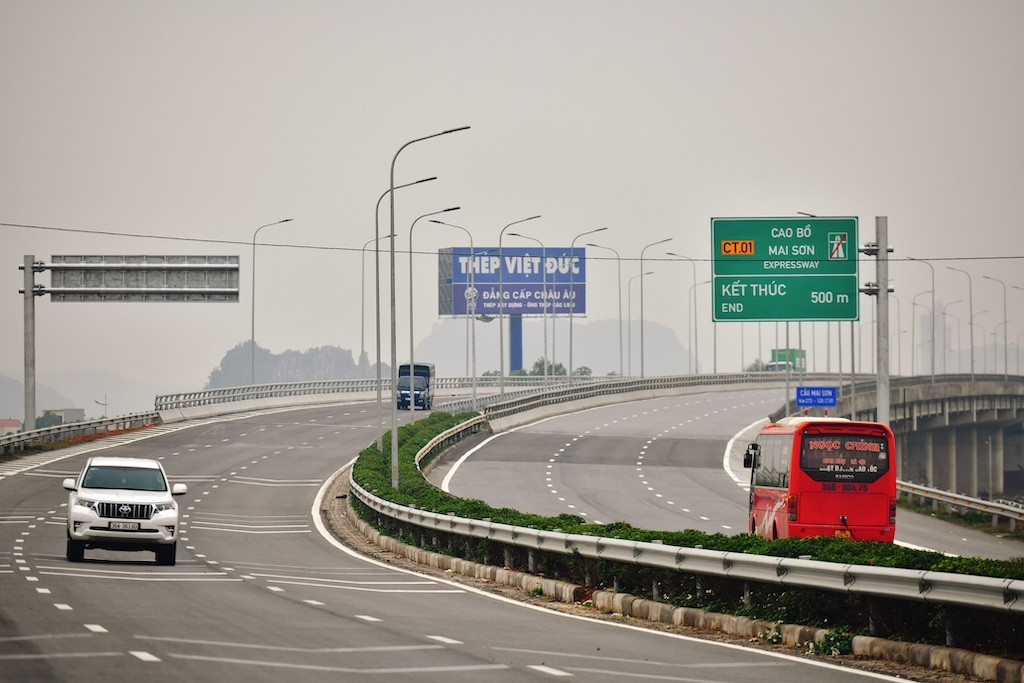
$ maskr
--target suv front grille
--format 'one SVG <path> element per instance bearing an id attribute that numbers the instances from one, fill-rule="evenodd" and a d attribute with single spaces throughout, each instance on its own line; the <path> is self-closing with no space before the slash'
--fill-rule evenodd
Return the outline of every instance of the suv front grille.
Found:
<path id="1" fill-rule="evenodd" d="M 99 516 L 105 518 L 146 520 L 151 518 L 153 514 L 152 505 L 150 504 L 111 503 L 107 502 L 102 502 L 98 504 L 98 512 Z"/>

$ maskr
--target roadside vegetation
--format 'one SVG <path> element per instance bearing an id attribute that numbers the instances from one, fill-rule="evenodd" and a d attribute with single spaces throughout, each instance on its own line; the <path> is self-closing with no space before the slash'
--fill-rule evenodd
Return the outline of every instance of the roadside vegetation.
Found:
<path id="1" fill-rule="evenodd" d="M 894 600 L 800 588 L 796 589 L 589 559 L 574 553 L 552 553 L 505 546 L 485 539 L 471 539 L 399 522 L 377 514 L 353 500 L 358 513 L 384 533 L 419 547 L 476 561 L 545 575 L 591 588 L 612 590 L 671 604 L 768 620 L 834 629 L 838 637 L 828 645 L 834 649 L 857 633 L 902 640 L 971 647 L 977 650 L 1023 657 L 1024 617 L 1008 613 L 947 607 L 910 600 Z M 851 541 L 826 537 L 770 541 L 752 534 L 722 535 L 689 530 L 646 530 L 621 522 L 595 525 L 576 515 L 543 516 L 487 505 L 484 501 L 454 497 L 429 484 L 415 465 L 415 456 L 434 436 L 476 415 L 437 412 L 399 430 L 399 489 L 391 487 L 390 433 L 384 435 L 380 451 L 374 444 L 362 451 L 353 469 L 353 480 L 372 494 L 401 505 L 461 517 L 535 529 L 637 541 L 657 542 L 673 546 L 860 565 L 941 572 L 1024 580 L 1024 557 L 1008 561 L 946 556 L 940 553 L 910 549 L 888 543 Z"/>

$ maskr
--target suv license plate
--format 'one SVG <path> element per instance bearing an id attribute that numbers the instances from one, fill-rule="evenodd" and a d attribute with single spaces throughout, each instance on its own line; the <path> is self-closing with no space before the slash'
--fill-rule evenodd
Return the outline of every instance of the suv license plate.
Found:
<path id="1" fill-rule="evenodd" d="M 133 522 L 111 521 L 109 524 L 109 530 L 128 531 L 138 531 L 140 527 L 139 522 Z"/>

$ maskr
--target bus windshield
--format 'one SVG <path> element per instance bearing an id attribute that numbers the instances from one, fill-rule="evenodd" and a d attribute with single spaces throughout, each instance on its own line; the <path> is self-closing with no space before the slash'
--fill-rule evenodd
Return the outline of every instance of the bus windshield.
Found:
<path id="1" fill-rule="evenodd" d="M 890 459 L 886 437 L 881 434 L 823 433 L 808 433 L 804 434 L 801 446 L 800 468 L 813 479 L 820 482 L 873 482 L 890 470 Z"/>

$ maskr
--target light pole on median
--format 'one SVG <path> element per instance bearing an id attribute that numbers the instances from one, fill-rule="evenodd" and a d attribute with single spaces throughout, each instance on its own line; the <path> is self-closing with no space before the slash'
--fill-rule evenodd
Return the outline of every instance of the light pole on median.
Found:
<path id="1" fill-rule="evenodd" d="M 365 349 L 365 255 L 367 247 L 381 239 L 376 237 L 369 240 L 363 245 L 361 252 L 361 275 L 360 279 L 361 285 L 361 290 L 360 301 L 361 305 L 360 326 L 360 356 L 359 360 L 360 366 L 360 379 L 365 378 L 362 363 L 366 354 Z M 385 237 L 393 237 L 393 234 Z"/>
<path id="2" fill-rule="evenodd" d="M 617 267 L 617 272 L 618 312 L 619 334 L 620 378 L 625 377 L 624 371 L 623 342 L 623 326 L 622 303 L 622 288 L 621 257 L 618 251 L 613 248 L 593 243 L 587 243 L 587 246 L 608 250 L 615 254 Z"/>
<path id="3" fill-rule="evenodd" d="M 410 402 L 409 406 L 410 414 L 410 422 L 415 422 L 415 395 L 416 375 L 414 357 L 414 307 L 413 298 L 414 290 L 413 267 L 413 230 L 417 222 L 424 218 L 461 209 L 457 206 L 424 214 L 418 217 L 412 222 L 409 232 L 409 330 L 410 339 L 409 354 L 410 373 L 409 380 Z M 425 401 L 424 409 L 428 408 Z"/>
<path id="4" fill-rule="evenodd" d="M 645 374 L 644 367 L 644 329 L 645 325 L 644 314 L 644 279 L 641 277 L 640 284 L 640 377 L 643 378 Z M 640 256 L 640 272 L 643 273 L 643 263 L 645 251 L 652 246 L 670 241 L 673 238 L 666 238 L 661 240 L 648 244 L 641 249 Z"/>
<path id="5" fill-rule="evenodd" d="M 374 240 L 375 268 L 375 301 L 376 359 L 376 386 L 377 420 L 376 426 L 377 434 L 376 445 L 379 451 L 382 447 L 382 435 L 380 431 L 384 425 L 383 414 L 381 358 L 382 354 L 381 337 L 381 319 L 379 241 L 380 241 L 379 218 L 380 204 L 386 196 L 392 195 L 395 190 L 435 180 L 437 176 L 433 176 L 408 183 L 398 185 L 382 193 L 377 201 L 375 211 L 375 236 Z M 391 247 L 393 252 L 393 240 L 395 236 L 392 222 L 392 231 L 388 237 L 392 240 Z"/>
<path id="6" fill-rule="evenodd" d="M 546 247 L 542 241 L 536 238 L 517 232 L 510 232 L 508 236 L 516 236 L 536 242 L 542 248 L 542 285 L 544 296 L 544 306 L 542 315 L 543 321 L 543 380 L 545 388 L 547 387 L 549 382 L 548 375 L 548 311 L 549 301 L 547 281 L 547 270 Z"/>
<path id="7" fill-rule="evenodd" d="M 986 275 L 982 275 L 983 278 L 997 282 L 1002 286 L 1003 298 L 1003 316 L 1004 338 L 1004 382 L 1008 380 L 1008 337 L 1009 333 L 1007 323 L 1008 323 L 1007 314 L 1007 290 L 1005 282 L 997 278 Z"/>
<path id="8" fill-rule="evenodd" d="M 468 229 L 462 226 L 430 218 L 430 222 L 458 229 L 466 233 L 470 243 L 468 267 L 468 288 L 466 294 L 466 312 L 470 327 L 470 334 L 471 340 L 470 349 L 472 386 L 472 400 L 471 407 L 473 411 L 477 411 L 477 380 L 476 357 L 476 337 L 475 333 L 476 313 L 476 307 L 478 299 L 478 294 L 475 287 L 475 272 L 477 268 L 476 255 L 472 234 Z M 486 253 L 491 250 L 481 252 Z"/>
<path id="9" fill-rule="evenodd" d="M 250 350 L 251 354 L 250 381 L 250 385 L 255 385 L 255 295 L 256 269 L 256 239 L 259 232 L 264 228 L 292 221 L 292 218 L 288 218 L 263 225 L 257 228 L 253 235 L 252 242 L 252 251 L 251 262 L 252 275 L 251 302 L 251 333 Z"/>
<path id="10" fill-rule="evenodd" d="M 691 303 L 688 299 L 688 327 L 692 326 L 693 344 L 693 350 L 689 355 L 693 357 L 694 361 L 694 367 L 693 374 L 696 374 L 696 359 L 699 354 L 698 332 L 696 315 L 695 302 Z M 670 256 L 684 259 L 689 261 L 692 267 L 692 277 L 693 287 L 690 289 L 695 289 L 696 285 L 696 264 L 695 260 L 687 256 L 673 252 L 665 252 Z M 688 330 L 688 336 L 687 345 L 690 341 L 690 330 Z"/>
<path id="11" fill-rule="evenodd" d="M 499 263 L 499 312 L 498 316 L 499 328 L 499 395 L 504 396 L 505 363 L 504 334 L 505 316 L 504 318 L 505 305 L 503 287 L 503 273 L 505 269 L 505 265 L 503 257 L 503 239 L 505 231 L 510 227 L 521 223 L 540 218 L 540 214 L 511 222 L 503 227 L 499 234 L 499 243 L 498 247 Z"/>
<path id="12" fill-rule="evenodd" d="M 973 290 L 971 274 L 968 271 L 950 266 L 947 266 L 947 269 L 965 274 L 968 278 L 969 290 L 968 302 L 969 306 L 969 312 L 970 357 L 970 367 L 971 381 L 974 382 L 975 368 L 975 358 L 973 324 L 974 315 L 973 308 Z"/>
<path id="13" fill-rule="evenodd" d="M 569 355 L 568 378 L 569 383 L 573 384 L 573 321 L 574 311 L 576 307 L 576 300 L 574 286 L 574 274 L 576 270 L 574 250 L 576 240 L 583 236 L 607 230 L 607 226 L 580 233 L 573 238 L 570 247 L 570 264 L 569 268 L 570 282 L 569 325 Z"/>
<path id="14" fill-rule="evenodd" d="M 697 319 L 697 311 L 696 307 L 697 301 L 697 287 L 706 284 L 710 284 L 711 280 L 698 282 L 693 283 L 689 289 L 688 298 L 692 298 L 694 313 L 694 319 Z M 694 369 L 694 374 L 698 374 L 699 370 L 699 358 L 696 354 L 696 344 L 695 342 Z M 716 367 L 716 362 L 712 364 Z M 778 346 L 777 341 L 775 346 Z"/>
<path id="15" fill-rule="evenodd" d="M 643 279 L 645 276 L 653 274 L 653 271 L 647 271 L 631 277 L 628 281 L 627 286 L 627 316 L 629 323 L 628 340 L 628 351 L 627 355 L 629 360 L 628 363 L 629 374 L 632 378 L 632 351 L 631 347 L 632 333 L 632 324 L 631 307 L 632 299 L 631 294 L 633 281 L 637 279 Z"/>
<path id="16" fill-rule="evenodd" d="M 391 390 L 394 391 L 397 384 L 397 346 L 396 323 L 395 268 L 395 240 L 393 237 L 390 241 L 390 293 L 391 361 Z M 395 168 L 398 156 L 407 147 L 415 143 L 440 136 L 469 129 L 469 126 L 462 126 L 408 141 L 398 148 L 391 162 L 389 191 L 390 197 L 390 233 L 395 234 Z M 391 455 L 392 475 L 391 479 L 392 487 L 397 490 L 399 485 L 398 460 L 398 444 L 397 401 L 391 400 Z"/>

